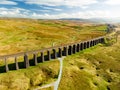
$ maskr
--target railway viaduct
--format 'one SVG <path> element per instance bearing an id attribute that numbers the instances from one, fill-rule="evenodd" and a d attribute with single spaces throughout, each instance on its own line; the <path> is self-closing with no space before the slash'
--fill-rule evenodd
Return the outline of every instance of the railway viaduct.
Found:
<path id="1" fill-rule="evenodd" d="M 103 36 L 101 37 L 100 37 L 89 40 L 81 42 L 77 42 L 64 45 L 60 46 L 56 46 L 48 48 L 37 50 L 25 52 L 15 54 L 9 55 L 0 56 L 0 60 L 3 60 L 4 62 L 4 67 L 5 71 L 3 72 L 7 72 L 12 69 L 9 68 L 8 59 L 11 58 L 12 58 L 14 62 L 14 70 L 17 70 L 21 68 L 22 67 L 19 67 L 18 59 L 19 57 L 23 57 L 24 61 L 23 62 L 23 66 L 24 68 L 28 68 L 30 65 L 31 67 L 30 62 L 29 56 L 32 56 L 32 60 L 34 65 L 36 65 L 40 62 L 51 61 L 49 60 L 57 59 L 59 57 L 71 55 L 77 53 L 75 52 L 79 52 L 83 50 L 91 47 L 96 45 L 100 43 L 104 43 L 104 36 Z"/>

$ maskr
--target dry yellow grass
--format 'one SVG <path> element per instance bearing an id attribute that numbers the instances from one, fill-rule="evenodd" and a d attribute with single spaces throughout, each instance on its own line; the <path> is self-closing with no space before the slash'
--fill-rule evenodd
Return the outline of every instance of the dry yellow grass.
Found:
<path id="1" fill-rule="evenodd" d="M 37 20 L 9 19 L 1 19 L 0 22 L 0 51 L 0 55 L 8 54 L 25 51 L 37 49 L 41 49 L 43 48 L 52 46 L 53 44 L 57 45 L 69 43 L 77 41 L 85 40 L 100 36 L 105 34 L 104 30 L 106 29 L 106 25 L 98 25 L 98 26 L 91 24 L 86 23 L 86 24 L 82 23 L 66 21 L 52 20 L 53 21 L 45 20 Z M 95 46 L 99 48 L 97 49 L 95 48 L 89 49 L 83 52 L 70 56 L 69 56 L 64 60 L 63 73 L 63 74 L 59 90 L 87 90 L 91 89 L 92 90 L 96 90 L 100 88 L 102 90 L 106 89 L 106 86 L 109 84 L 101 77 L 97 77 L 96 74 L 98 73 L 92 63 L 97 63 L 97 61 L 94 62 L 95 59 L 100 57 L 98 57 L 102 51 L 102 49 L 107 48 L 105 47 L 104 46 L 101 50 L 101 46 Z M 48 62 L 45 62 L 33 67 L 29 67 L 28 69 L 24 69 L 16 71 L 11 71 L 7 73 L 4 73 L 0 74 L 0 90 L 23 90 L 32 89 L 44 84 L 49 83 L 55 80 L 58 74 L 59 69 L 59 65 L 58 61 L 50 62 L 52 61 Z M 98 51 L 96 50 L 100 50 L 99 53 L 95 54 L 94 52 Z M 85 67 L 83 71 L 82 71 L 80 66 Z M 91 61 L 91 62 L 87 60 L 88 57 Z M 102 69 L 105 66 L 101 66 Z M 94 85 L 98 84 L 98 87 Z M 101 56 L 102 58 L 105 56 Z M 52 88 L 48 88 L 48 90 L 50 89 Z M 92 58 L 97 57 L 94 59 Z M 106 65 L 107 63 L 103 64 Z"/>
<path id="2" fill-rule="evenodd" d="M 91 24 L 87 24 L 70 21 L 52 20 L 37 20 L 25 19 L 27 20 L 21 19 L 0 19 L 0 55 L 10 54 L 25 51 L 39 49 L 52 46 L 53 44 L 55 45 L 59 45 L 73 42 L 78 41 L 84 40 L 100 36 L 105 34 L 104 29 L 105 31 L 106 27 L 105 25 L 98 25 L 98 26 Z"/>

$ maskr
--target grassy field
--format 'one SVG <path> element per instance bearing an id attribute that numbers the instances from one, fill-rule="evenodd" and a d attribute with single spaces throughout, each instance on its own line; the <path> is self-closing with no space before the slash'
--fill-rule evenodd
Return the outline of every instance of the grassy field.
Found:
<path id="1" fill-rule="evenodd" d="M 67 56 L 64 60 L 62 79 L 60 83 L 59 90 L 119 90 L 120 86 L 120 63 L 120 40 L 119 42 L 111 46 L 101 45 L 101 44 L 72 55 L 71 56 Z M 53 81 L 57 79 L 59 68 L 59 62 L 55 60 L 56 61 L 45 62 L 47 63 L 42 63 L 36 66 L 29 67 L 28 69 L 24 69 L 16 71 L 11 71 L 7 73 L 4 73 L 0 74 L 0 90 L 28 90 L 26 89 L 32 90 L 47 83 L 53 82 Z M 54 90 L 50 88 L 48 89 L 42 89 L 45 90 Z"/>
<path id="2" fill-rule="evenodd" d="M 74 42 L 77 41 L 85 40 L 103 35 L 105 34 L 104 30 L 106 29 L 106 25 L 96 25 L 85 23 L 80 23 L 71 21 L 65 21 L 51 20 L 53 21 L 45 20 L 34 20 L 10 19 L 2 20 L 1 18 L 0 23 L 0 34 L 1 32 L 0 41 L 1 48 L 0 52 L 1 55 L 19 52 L 20 51 L 25 51 L 29 50 L 38 49 L 51 46 L 54 44 L 57 45 Z M 72 55 L 65 58 L 63 62 L 63 71 L 62 78 L 60 83 L 59 90 L 119 90 L 120 88 L 120 55 L 120 37 L 119 37 L 117 42 L 110 46 L 106 45 L 99 44 L 99 45 L 93 47 Z M 15 71 L 10 71 L 7 73 L 1 73 L 0 76 L 0 90 L 34 90 L 34 89 L 44 85 L 52 82 L 56 80 L 58 76 L 59 68 L 59 61 L 55 60 L 47 62 L 43 63 L 39 63 L 37 66 L 32 66 L 27 69 L 22 69 Z M 45 90 L 53 90 L 53 87 L 46 89 L 42 89 Z"/>
<path id="3" fill-rule="evenodd" d="M 64 67 L 62 79 L 59 90 L 119 90 L 120 88 L 120 62 L 120 43 L 112 46 L 107 47 L 102 45 L 99 45 L 92 48 L 88 49 L 84 51 L 71 56 L 68 56 L 64 61 Z"/>
<path id="4" fill-rule="evenodd" d="M 32 66 L 27 69 L 23 69 L 16 71 L 11 71 L 7 73 L 4 73 L 0 74 L 0 90 L 29 90 L 27 89 L 32 90 L 39 87 L 40 86 L 45 85 L 43 84 L 48 84 L 55 81 L 56 80 L 58 76 L 59 66 L 59 61 L 57 60 L 53 60 L 55 61 L 44 62 L 46 63 L 41 63 L 36 66 Z M 47 90 L 51 89 L 52 88 L 48 88 Z"/>
<path id="5" fill-rule="evenodd" d="M 62 45 L 68 43 L 72 43 L 72 42 L 84 40 L 89 39 L 100 36 L 105 34 L 106 25 L 95 25 L 88 23 L 80 23 L 72 21 L 53 20 L 43 20 L 21 19 L 0 19 L 0 55 L 11 54 L 19 52 L 27 51 L 32 50 L 41 49 L 46 47 L 50 47 L 54 45 Z"/>
<path id="6" fill-rule="evenodd" d="M 85 50 L 76 54 L 66 57 L 64 61 L 64 68 L 62 78 L 60 85 L 59 90 L 119 90 L 120 88 L 120 52 L 120 36 L 118 36 L 118 40 L 116 43 L 107 45 L 109 44 L 108 43 L 107 41 L 105 45 L 100 44 L 91 48 Z M 111 34 L 107 35 L 110 36 L 114 36 Z M 113 42 L 108 42 L 111 43 Z"/>

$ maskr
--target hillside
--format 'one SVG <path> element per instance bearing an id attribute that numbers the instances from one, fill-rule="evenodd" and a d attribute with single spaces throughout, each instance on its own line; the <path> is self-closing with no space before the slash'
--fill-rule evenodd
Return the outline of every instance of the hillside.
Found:
<path id="1" fill-rule="evenodd" d="M 67 56 L 64 60 L 62 79 L 60 83 L 59 90 L 119 90 L 120 86 L 119 87 L 120 81 L 120 58 L 120 36 L 118 39 L 118 42 L 111 46 L 108 46 L 100 44 L 91 48 L 72 55 L 71 56 Z M 0 81 L 1 79 L 0 85 L 0 89 L 3 90 L 28 90 L 26 89 L 32 90 L 39 86 L 52 82 L 57 78 L 59 67 L 59 62 L 55 60 L 56 61 L 51 61 L 43 63 L 41 63 L 34 67 L 30 67 L 27 69 L 23 69 L 16 71 L 11 71 L 7 73 L 0 74 Z M 53 90 L 53 88 L 48 88 L 50 89 L 42 89 L 45 90 Z"/>
<path id="2" fill-rule="evenodd" d="M 81 23 L 73 21 L 65 20 L 66 21 L 58 20 L 35 20 L 25 19 L 27 20 L 19 19 L 1 19 L 0 23 L 4 24 L 0 24 L 1 42 L 0 40 L 1 50 L 1 55 L 13 53 L 30 50 L 39 49 L 55 45 L 60 45 L 73 42 L 86 40 L 104 35 L 106 34 L 105 32 L 106 26 L 104 25 L 96 25 L 89 23 Z M 118 42 L 108 46 L 108 44 L 99 44 L 95 46 L 72 55 L 67 56 L 63 61 L 63 72 L 62 77 L 59 88 L 58 90 L 119 90 L 120 86 L 120 62 L 120 37 L 118 37 Z M 26 69 L 12 70 L 6 73 L 0 73 L 0 90 L 33 90 L 37 88 L 45 85 L 55 81 L 57 79 L 59 72 L 59 62 L 56 58 L 55 60 L 47 61 L 43 63 L 40 63 L 36 66 L 30 66 L 30 67 Z M 44 90 L 53 90 L 53 87 L 49 87 L 51 88 L 41 89 Z M 3 66 L 2 62 L 1 60 L 0 65 L 1 66 Z M 22 30 L 21 28 L 22 25 Z M 5 48 L 2 47 L 4 46 Z"/>
<path id="3" fill-rule="evenodd" d="M 106 18 L 92 18 L 88 19 L 76 18 L 62 18 L 59 20 L 69 20 L 82 22 L 86 22 L 89 23 L 87 22 L 93 23 L 97 24 L 95 23 L 99 24 L 104 23 L 114 23 L 112 24 L 117 23 L 115 24 L 120 23 L 120 18 L 119 17 L 117 18 L 108 18 L 110 19 Z"/>
<path id="4" fill-rule="evenodd" d="M 0 21 L 0 55 L 11 54 L 19 52 L 27 51 L 32 50 L 41 49 L 47 47 L 48 47 L 70 43 L 77 41 L 79 41 L 89 39 L 100 36 L 105 34 L 106 25 L 94 25 L 90 23 L 81 23 L 73 21 L 65 20 L 64 21 L 60 20 L 43 20 L 21 19 L 9 19 L 1 18 Z"/>
<path id="5" fill-rule="evenodd" d="M 71 56 L 66 57 L 64 61 L 64 67 L 62 79 L 59 90 L 119 90 L 120 88 L 120 53 L 120 38 L 119 36 L 118 42 L 111 46 L 108 46 L 99 44 L 99 45 L 92 48 L 88 49 L 84 51 Z"/>

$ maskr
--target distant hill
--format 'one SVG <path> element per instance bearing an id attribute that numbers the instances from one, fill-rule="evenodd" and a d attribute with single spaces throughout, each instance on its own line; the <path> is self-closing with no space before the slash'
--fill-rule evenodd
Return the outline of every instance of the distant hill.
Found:
<path id="1" fill-rule="evenodd" d="M 120 23 L 120 18 L 113 18 L 109 19 L 99 18 L 92 18 L 88 19 L 76 18 L 62 18 L 59 20 L 74 20 L 72 21 L 76 20 L 74 21 L 86 22 L 99 23 Z"/>
<path id="2" fill-rule="evenodd" d="M 79 18 L 67 18 L 53 19 L 39 19 L 25 18 L 17 18 L 13 17 L 15 18 L 7 17 L 0 17 L 0 19 L 11 19 L 24 20 L 65 20 L 76 21 L 86 23 L 99 23 L 97 24 L 103 23 L 101 24 L 108 23 L 120 23 L 120 17 L 116 18 L 91 18 L 87 19 Z"/>

